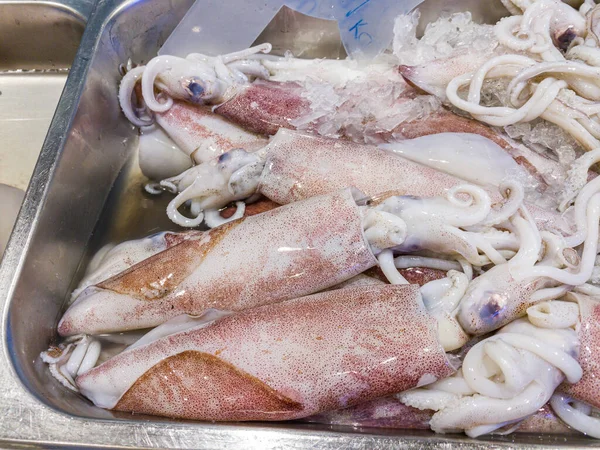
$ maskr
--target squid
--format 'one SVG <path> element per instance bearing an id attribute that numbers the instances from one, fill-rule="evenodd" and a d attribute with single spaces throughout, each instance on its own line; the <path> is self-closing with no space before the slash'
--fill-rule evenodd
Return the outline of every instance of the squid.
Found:
<path id="1" fill-rule="evenodd" d="M 527 308 L 541 301 L 560 297 L 573 287 L 585 284 L 592 277 L 598 248 L 598 225 L 600 221 L 600 180 L 596 178 L 583 186 L 574 201 L 573 210 L 576 232 L 565 238 L 549 232 L 540 232 L 531 217 L 523 216 L 516 216 L 511 219 L 522 244 L 515 256 L 505 264 L 497 265 L 473 280 L 460 304 L 458 315 L 458 321 L 467 333 L 479 335 L 492 331 L 524 315 Z M 600 154 L 597 150 L 585 156 L 585 163 L 574 170 L 575 179 L 578 172 L 586 173 L 588 168 Z M 573 249 L 583 244 L 581 255 Z"/>
<path id="2" fill-rule="evenodd" d="M 187 156 L 194 165 L 209 161 L 228 151 L 237 148 L 246 148 L 250 151 L 257 150 L 266 144 L 266 138 L 250 132 L 233 124 L 214 113 L 207 107 L 195 106 L 179 101 L 174 101 L 172 107 L 165 112 L 155 114 L 155 121 Z"/>
<path id="3" fill-rule="evenodd" d="M 65 336 L 83 333 L 92 334 L 152 327 L 183 313 L 199 314 L 207 309 L 214 308 L 235 311 L 274 301 L 280 301 L 316 292 L 344 281 L 375 265 L 377 261 L 366 238 L 362 215 L 351 190 L 344 190 L 328 196 L 318 197 L 250 217 L 231 222 L 207 232 L 198 234 L 144 260 L 126 271 L 83 290 L 65 313 L 58 326 L 58 333 Z M 386 231 L 390 237 L 390 245 L 403 237 L 403 231 L 393 222 L 385 221 L 379 225 L 375 219 L 371 233 L 378 239 L 377 244 L 384 246 Z M 244 259 L 233 255 L 248 255 Z"/>
<path id="4" fill-rule="evenodd" d="M 540 118 L 557 125 L 574 138 L 588 151 L 600 146 L 600 125 L 597 117 L 600 98 L 600 86 L 597 82 L 600 50 L 594 32 L 598 16 L 596 5 L 585 1 L 579 11 L 559 0 L 540 0 L 524 2 L 506 0 L 505 4 L 515 15 L 503 19 L 495 25 L 495 33 L 500 47 L 493 53 L 470 58 L 460 55 L 421 66 L 401 66 L 400 71 L 407 80 L 425 91 L 436 95 L 453 106 L 468 113 L 476 119 L 493 126 L 505 126 L 531 121 Z M 507 80 L 505 99 L 501 106 L 482 104 L 482 92 L 487 80 Z M 448 68 L 454 68 L 452 80 L 437 76 L 437 73 L 446 73 Z M 469 90 L 465 98 L 461 93 L 464 89 Z M 431 72 L 436 66 L 439 71 Z"/>
<path id="5" fill-rule="evenodd" d="M 76 388 L 96 405 L 107 409 L 187 419 L 218 421 L 245 420 L 284 420 L 302 418 L 324 411 L 353 405 L 443 379 L 455 371 L 453 359 L 446 354 L 438 334 L 436 320 L 428 315 L 416 286 L 387 286 L 352 287 L 325 292 L 280 303 L 258 307 L 234 314 L 226 314 L 214 320 L 187 317 L 163 324 L 117 355 L 95 367 L 96 352 L 84 357 L 74 380 Z M 60 360 L 61 349 L 54 349 L 45 359 L 66 367 L 70 363 Z M 70 361 L 78 350 L 77 346 L 68 356 Z"/>
<path id="6" fill-rule="evenodd" d="M 534 414 L 550 400 L 555 390 L 563 381 L 573 384 L 581 380 L 583 372 L 578 360 L 579 343 L 572 319 L 577 319 L 577 304 L 568 302 L 554 301 L 542 306 L 538 305 L 528 310 L 528 318 L 519 319 L 505 326 L 494 335 L 482 340 L 469 349 L 464 358 L 461 369 L 453 376 L 414 390 L 401 393 L 397 396 L 404 404 L 421 409 L 430 409 L 436 411 L 429 422 L 433 430 L 440 433 L 462 431 L 471 437 L 476 437 L 519 422 Z"/>
<path id="7" fill-rule="evenodd" d="M 385 143 L 401 138 L 417 137 L 433 133 L 452 132 L 465 132 L 476 133 L 493 140 L 542 183 L 556 185 L 562 176 L 563 168 L 555 162 L 517 144 L 494 130 L 439 107 L 432 96 L 420 95 L 404 82 L 393 65 L 380 63 L 363 66 L 354 61 L 302 60 L 290 58 L 267 58 L 263 56 L 252 63 L 261 64 L 271 75 L 246 83 L 234 83 L 231 88 L 233 93 L 222 103 L 207 102 L 214 105 L 212 114 L 203 103 L 168 89 L 159 83 L 157 88 L 178 99 L 170 102 L 168 110 L 162 107 L 151 114 L 187 155 L 194 152 L 194 163 L 204 162 L 211 152 L 204 149 L 208 145 L 217 156 L 233 143 L 251 152 L 258 147 L 259 135 L 275 135 L 280 128 L 305 131 L 329 137 L 346 139 L 360 143 Z M 123 80 L 120 97 L 123 109 L 130 118 L 132 85 L 141 77 L 131 74 Z M 185 80 L 193 80 L 194 66 L 190 63 L 190 74 Z M 197 139 L 201 136 L 207 135 L 207 145 Z M 163 76 L 172 76 L 167 69 Z M 220 115 L 227 120 L 217 119 Z M 240 139 L 242 131 L 246 134 Z"/>
<path id="8" fill-rule="evenodd" d="M 584 374 L 581 380 L 576 384 L 563 386 L 562 392 L 575 399 L 583 402 L 596 408 L 600 409 L 600 399 L 598 395 L 600 384 L 600 362 L 597 349 L 600 336 L 600 303 L 597 298 L 577 292 L 569 293 L 569 299 L 579 305 L 579 316 L 577 322 L 577 332 L 580 343 L 579 361 L 583 369 Z M 600 426 L 600 421 L 596 424 Z"/>
<path id="9" fill-rule="evenodd" d="M 486 223 L 491 227 L 506 220 L 517 211 L 525 195 L 524 184 L 529 187 L 536 184 L 530 174 L 492 142 L 476 135 L 459 134 L 426 136 L 413 141 L 386 145 L 379 148 L 333 139 L 318 137 L 281 129 L 271 140 L 268 146 L 254 153 L 237 150 L 222 155 L 218 160 L 192 168 L 179 176 L 162 181 L 161 186 L 178 195 L 168 204 L 167 213 L 171 221 L 183 226 L 194 227 L 204 222 L 211 227 L 214 212 L 231 202 L 254 198 L 260 194 L 279 204 L 286 204 L 313 196 L 327 193 L 352 185 L 371 196 L 391 191 L 395 194 L 432 197 L 445 195 L 464 182 L 461 177 L 478 184 L 485 183 L 485 190 L 494 204 Z M 571 234 L 572 225 L 568 219 L 551 210 L 528 203 L 528 208 L 541 228 L 565 235 Z M 445 156 L 433 149 L 444 139 L 455 152 L 447 151 Z M 491 239 L 510 240 L 510 234 L 490 228 Z M 186 217 L 178 209 L 191 200 L 191 211 L 196 217 Z M 469 170 L 463 163 L 467 160 L 481 165 L 479 170 Z M 449 174 L 436 170 L 444 165 L 444 161 L 452 162 L 446 170 Z M 419 163 L 426 160 L 431 167 Z M 516 250 L 513 239 L 511 250 Z M 478 264 L 472 257 L 469 261 Z"/>
<path id="10" fill-rule="evenodd" d="M 194 239 L 201 235 L 202 231 L 189 230 L 182 232 L 174 232 L 170 231 L 162 232 L 139 239 L 130 240 L 117 244 L 107 244 L 95 253 L 88 264 L 82 279 L 71 295 L 72 300 L 76 299 L 86 288 L 106 280 L 159 253 L 188 239 Z M 445 278 L 448 270 L 461 270 L 462 266 L 458 263 L 430 258 L 405 256 L 396 258 L 395 264 L 401 275 L 412 284 L 424 285 L 431 281 Z M 335 286 L 332 289 L 350 285 L 387 283 L 387 278 L 376 266 L 365 272 Z M 262 213 L 280 206 L 269 201 L 260 201 L 250 205 L 245 209 L 244 216 L 246 217 Z M 228 219 L 233 211 L 226 210 L 224 214 Z M 424 264 L 429 267 L 419 267 L 419 264 Z"/>
<path id="11" fill-rule="evenodd" d="M 391 250 L 405 246 L 435 248 L 453 254 L 463 253 L 480 261 L 477 244 L 478 233 L 461 231 L 460 226 L 474 225 L 488 216 L 491 206 L 490 198 L 480 187 L 465 185 L 454 188 L 447 198 L 417 199 L 392 196 L 377 204 L 367 205 L 364 195 L 348 189 L 290 204 L 264 213 L 230 222 L 207 232 L 188 235 L 178 243 L 114 276 L 83 289 L 58 323 L 59 335 L 94 334 L 154 327 L 179 314 L 200 314 L 210 308 L 237 311 L 313 293 L 341 283 L 378 264 L 387 271 L 386 276 L 399 277 Z M 420 230 L 418 224 L 421 218 L 437 209 L 432 226 L 442 226 L 443 234 L 428 236 Z M 455 195 L 468 195 L 472 201 L 457 201 Z M 468 282 L 460 279 L 463 292 Z M 231 259 L 232 254 L 249 257 Z M 439 289 L 426 297 L 438 296 Z M 464 338 L 461 330 L 456 342 Z M 353 195 L 359 195 L 360 207 Z M 449 333 L 457 327 L 451 323 Z M 417 261 L 408 267 L 419 266 Z"/>
<path id="12" fill-rule="evenodd" d="M 393 110 L 398 105 L 404 105 L 405 115 L 410 110 L 421 112 L 421 106 L 435 110 L 437 104 L 428 105 L 428 99 L 411 103 L 415 96 L 390 63 L 362 65 L 354 61 L 303 60 L 291 58 L 278 58 L 257 54 L 271 50 L 269 43 L 246 50 L 213 58 L 193 54 L 184 59 L 164 55 L 155 58 L 146 65 L 130 70 L 123 78 L 119 93 L 120 104 L 126 117 L 136 126 L 147 125 L 171 109 L 179 100 L 201 108 L 205 105 L 212 106 L 214 113 L 249 132 L 261 135 L 272 135 L 281 127 L 295 129 L 316 129 L 322 126 L 321 133 L 336 133 L 345 127 L 342 122 L 360 126 L 355 101 L 361 102 L 357 97 L 369 103 L 369 107 L 358 115 L 371 117 L 370 123 L 377 122 L 382 129 L 392 130 L 385 123 L 402 121 L 401 111 Z M 144 116 L 142 120 L 131 102 L 136 97 L 145 105 Z M 341 122 L 333 130 L 330 116 L 332 111 L 339 111 L 338 118 Z M 218 85 L 217 89 L 200 88 L 203 84 Z M 380 99 L 374 103 L 374 96 L 384 96 L 385 106 Z M 154 93 L 155 87 L 159 92 L 158 98 Z"/>
<path id="13" fill-rule="evenodd" d="M 373 147 L 356 144 L 346 141 L 323 138 L 281 129 L 271 140 L 268 146 L 254 153 L 238 150 L 222 155 L 219 159 L 207 164 L 197 166 L 176 177 L 160 182 L 163 187 L 179 194 L 170 204 L 167 212 L 173 222 L 187 226 L 198 226 L 204 218 L 200 215 L 193 219 L 186 218 L 178 212 L 179 206 L 190 199 L 202 210 L 217 209 L 233 201 L 248 198 L 259 192 L 278 204 L 285 204 L 315 195 L 323 194 L 336 189 L 353 186 L 371 195 L 389 191 L 397 191 L 404 194 L 426 196 L 443 195 L 446 190 L 461 182 L 456 178 L 413 162 L 388 152 L 380 151 Z M 380 167 L 387 167 L 391 176 L 385 178 L 380 176 Z M 328 177 L 322 176 L 327 171 Z"/>
<path id="14" fill-rule="evenodd" d="M 108 244 L 101 248 L 93 257 L 88 264 L 83 277 L 78 286 L 71 295 L 72 299 L 77 298 L 81 292 L 87 288 L 112 277 L 127 269 L 135 264 L 168 248 L 178 244 L 184 240 L 198 236 L 200 232 L 194 230 L 185 232 L 161 232 L 139 239 L 127 241 L 117 244 Z"/>

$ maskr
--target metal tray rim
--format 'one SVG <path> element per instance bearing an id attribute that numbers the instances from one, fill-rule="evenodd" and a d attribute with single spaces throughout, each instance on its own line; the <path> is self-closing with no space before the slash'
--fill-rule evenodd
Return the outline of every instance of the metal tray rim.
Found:
<path id="1" fill-rule="evenodd" d="M 426 446 L 433 448 L 465 448 L 482 449 L 491 446 L 506 448 L 542 448 L 544 444 L 520 444 L 512 440 L 483 439 L 475 440 L 456 435 L 397 435 L 398 431 L 367 428 L 332 427 L 302 424 L 293 428 L 286 423 L 269 426 L 265 424 L 223 424 L 188 422 L 165 422 L 154 420 L 91 419 L 70 415 L 46 404 L 27 388 L 22 381 L 7 342 L 9 334 L 7 316 L 9 301 L 14 291 L 15 281 L 22 268 L 23 256 L 29 250 L 30 240 L 33 234 L 67 136 L 70 130 L 91 61 L 90 55 L 95 51 L 107 23 L 116 15 L 136 2 L 136 0 L 98 0 L 89 20 L 57 110 L 44 144 L 15 227 L 15 231 L 0 265 L 0 305 L 4 306 L 1 325 L 2 337 L 2 356 L 8 364 L 8 373 L 4 374 L 0 366 L 0 380 L 15 385 L 17 402 L 25 405 L 11 414 L 0 414 L 0 423 L 8 424 L 13 421 L 22 419 L 22 408 L 29 408 L 30 421 L 36 420 L 43 423 L 31 424 L 19 433 L 7 432 L 6 427 L 0 427 L 0 444 L 17 445 L 27 442 L 39 446 L 138 447 L 225 448 L 240 446 L 247 448 L 305 448 L 309 447 L 328 448 L 419 448 Z M 64 8 L 85 21 L 85 14 L 74 6 L 74 0 L 61 3 Z M 553 442 L 566 449 L 583 447 L 565 442 Z M 55 2 L 43 0 L 39 2 L 55 6 Z M 0 0 L 9 3 L 22 3 L 17 0 Z M 36 418 L 31 409 L 39 409 Z M 580 443 L 586 438 L 576 438 Z M 108 425 L 112 433 L 106 433 Z"/>

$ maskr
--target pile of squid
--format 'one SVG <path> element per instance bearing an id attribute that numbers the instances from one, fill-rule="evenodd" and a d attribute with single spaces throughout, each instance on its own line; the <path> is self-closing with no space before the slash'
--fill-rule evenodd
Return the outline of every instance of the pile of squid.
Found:
<path id="1" fill-rule="evenodd" d="M 370 427 L 431 429 L 440 433 L 464 432 L 471 438 L 497 432 L 583 433 L 600 439 L 600 302 L 599 271 L 600 181 L 594 169 L 600 158 L 600 120 L 594 111 L 598 85 L 593 64 L 600 56 L 595 33 L 596 6 L 587 1 L 578 11 L 557 0 L 504 1 L 512 16 L 484 29 L 493 38 L 473 55 L 461 44 L 421 65 L 407 65 L 397 47 L 371 62 L 296 59 L 269 55 L 269 43 L 215 58 L 196 53 L 184 58 L 162 55 L 141 66 L 125 64 L 118 97 L 125 117 L 140 130 L 139 161 L 149 195 L 173 195 L 166 214 L 181 229 L 109 246 L 94 256 L 57 327 L 60 342 L 41 355 L 53 376 L 67 388 L 81 393 L 96 405 L 110 410 L 206 421 L 303 421 Z M 574 139 L 572 159 L 508 134 L 506 126 L 536 122 L 556 126 Z M 506 95 L 493 98 L 482 94 L 491 78 L 503 78 Z M 484 105 L 482 98 L 506 100 L 506 105 Z M 396 29 L 414 19 L 415 15 L 398 18 Z"/>

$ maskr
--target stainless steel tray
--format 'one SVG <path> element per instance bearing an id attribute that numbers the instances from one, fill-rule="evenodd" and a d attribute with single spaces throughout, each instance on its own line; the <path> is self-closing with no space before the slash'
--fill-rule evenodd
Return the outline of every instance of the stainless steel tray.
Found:
<path id="1" fill-rule="evenodd" d="M 317 426 L 297 423 L 269 424 L 218 424 L 172 421 L 101 410 L 54 382 L 39 363 L 38 356 L 54 338 L 56 322 L 68 293 L 90 254 L 104 242 L 138 236 L 169 227 L 162 209 L 166 199 L 152 199 L 143 194 L 135 160 L 137 134 L 121 114 L 117 102 L 118 66 L 129 58 L 141 64 L 151 58 L 191 5 L 193 0 L 149 0 L 143 1 L 99 0 L 90 19 L 36 167 L 13 235 L 0 268 L 0 300 L 3 304 L 2 336 L 3 360 L 0 366 L 0 445 L 70 446 L 213 448 L 346 448 L 353 449 L 410 447 L 455 448 L 511 447 L 562 446 L 600 446 L 596 441 L 575 437 L 522 435 L 471 440 L 461 436 L 441 436 L 426 432 Z M 444 2 L 444 8 L 457 6 L 457 2 Z M 472 7 L 484 3 L 470 1 Z"/>

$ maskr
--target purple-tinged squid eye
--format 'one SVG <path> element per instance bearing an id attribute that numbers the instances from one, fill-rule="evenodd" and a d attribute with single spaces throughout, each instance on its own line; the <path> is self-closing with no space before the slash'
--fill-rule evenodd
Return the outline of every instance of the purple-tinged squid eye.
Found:
<path id="1" fill-rule="evenodd" d="M 188 90 L 193 100 L 200 100 L 205 91 L 205 88 L 201 84 L 194 81 L 191 81 L 187 86 L 187 90 Z"/>

